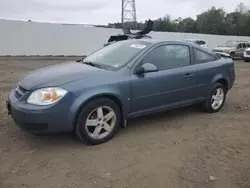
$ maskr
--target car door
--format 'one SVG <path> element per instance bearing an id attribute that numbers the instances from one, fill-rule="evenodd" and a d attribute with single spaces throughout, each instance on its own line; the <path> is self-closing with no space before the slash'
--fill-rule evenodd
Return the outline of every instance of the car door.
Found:
<path id="1" fill-rule="evenodd" d="M 244 51 L 245 51 L 247 47 L 247 43 L 243 43 L 242 54 L 241 52 L 241 57 L 243 57 Z"/>
<path id="2" fill-rule="evenodd" d="M 241 51 L 243 51 L 243 47 L 242 43 L 239 43 L 237 46 L 235 53 L 235 56 L 240 57 L 243 52 Z"/>
<path id="3" fill-rule="evenodd" d="M 185 45 L 175 44 L 165 44 L 167 45 L 162 45 L 155 48 L 143 57 L 140 62 L 140 63 L 135 66 L 141 66 L 146 63 L 150 63 L 155 65 L 159 70 L 156 72 L 152 72 L 146 73 L 142 75 L 137 75 L 132 71 L 131 78 L 131 95 L 132 113 L 138 113 L 155 110 L 159 109 L 183 104 L 189 100 L 193 100 L 196 94 L 192 90 L 193 87 L 195 87 L 195 79 L 196 69 L 191 65 L 192 57 L 189 46 Z"/>

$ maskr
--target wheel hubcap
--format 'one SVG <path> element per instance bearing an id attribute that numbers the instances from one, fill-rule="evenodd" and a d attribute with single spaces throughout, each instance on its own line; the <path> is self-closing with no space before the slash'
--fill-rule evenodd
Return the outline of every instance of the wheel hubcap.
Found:
<path id="1" fill-rule="evenodd" d="M 85 128 L 88 134 L 91 138 L 97 139 L 101 139 L 107 137 L 112 131 L 116 123 L 116 115 L 113 109 L 107 106 L 102 106 L 93 110 L 89 115 L 87 119 L 85 124 Z"/>
<path id="2" fill-rule="evenodd" d="M 221 88 L 217 88 L 213 95 L 212 94 L 211 105 L 214 110 L 215 110 L 219 109 L 221 106 L 224 100 L 224 90 Z"/>

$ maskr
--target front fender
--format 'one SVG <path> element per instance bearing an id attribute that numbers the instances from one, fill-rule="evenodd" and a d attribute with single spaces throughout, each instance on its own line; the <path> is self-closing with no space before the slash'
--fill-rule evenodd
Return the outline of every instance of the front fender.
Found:
<path id="1" fill-rule="evenodd" d="M 74 83 L 68 84 L 64 87 L 69 90 L 76 96 L 77 100 L 75 101 L 74 108 L 76 116 L 82 107 L 88 102 L 92 99 L 99 97 L 109 97 L 118 100 L 122 109 L 123 115 L 124 119 L 125 117 L 125 120 L 130 111 L 130 91 L 129 82 L 122 82 L 110 84 L 101 85 L 97 85 L 90 87 L 75 87 L 77 86 L 81 86 L 88 85 L 82 81 L 78 81 L 78 83 Z"/>
<path id="2" fill-rule="evenodd" d="M 121 112 L 124 120 L 126 120 L 128 116 L 130 109 L 130 99 L 128 96 L 120 93 L 119 90 L 112 88 L 111 90 L 109 89 L 100 89 L 82 93 L 78 98 L 80 99 L 81 103 L 78 107 L 76 112 L 76 116 L 82 107 L 90 101 L 96 98 L 103 97 L 107 97 L 113 99 L 116 103 L 118 102 L 121 109 Z"/>
<path id="3" fill-rule="evenodd" d="M 126 99 L 120 96 L 120 93 L 117 91 L 111 91 L 107 89 L 103 90 L 99 90 L 86 92 L 83 93 L 79 96 L 78 97 L 82 103 L 81 102 L 81 106 L 82 106 L 91 100 L 95 98 L 102 97 L 109 97 L 114 98 L 119 101 L 122 107 L 122 108 L 126 107 Z"/>

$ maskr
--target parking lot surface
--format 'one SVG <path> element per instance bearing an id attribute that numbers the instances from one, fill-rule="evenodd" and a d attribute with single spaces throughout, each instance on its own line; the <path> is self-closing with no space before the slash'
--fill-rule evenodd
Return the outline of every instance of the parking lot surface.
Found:
<path id="1" fill-rule="evenodd" d="M 44 66 L 60 63 L 67 60 L 17 59 L 0 59 L 0 188 L 105 188 L 182 188 L 186 187 L 209 188 L 235 188 L 246 188 L 250 186 L 250 64 L 242 61 L 236 61 L 236 81 L 234 87 L 229 93 L 224 107 L 221 112 L 214 114 L 208 114 L 195 107 L 190 107 L 156 114 L 131 120 L 126 129 L 121 129 L 111 141 L 97 146 L 88 146 L 80 141 L 73 135 L 37 136 L 29 134 L 20 130 L 7 115 L 7 111 L 5 107 L 5 100 L 11 87 L 28 72 Z"/>

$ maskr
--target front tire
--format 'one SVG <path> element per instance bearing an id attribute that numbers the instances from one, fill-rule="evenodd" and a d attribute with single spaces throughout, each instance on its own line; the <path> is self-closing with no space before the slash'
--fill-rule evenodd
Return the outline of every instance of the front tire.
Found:
<path id="1" fill-rule="evenodd" d="M 244 62 L 249 62 L 250 60 L 244 59 Z"/>
<path id="2" fill-rule="evenodd" d="M 81 110 L 77 118 L 76 131 L 77 136 L 83 141 L 85 141 L 87 144 L 94 145 L 100 144 L 105 142 L 109 140 L 115 135 L 119 128 L 121 124 L 121 114 L 119 106 L 113 101 L 111 99 L 105 98 L 100 98 L 91 101 L 84 106 Z"/>
<path id="3" fill-rule="evenodd" d="M 208 96 L 206 100 L 203 105 L 204 110 L 209 113 L 215 113 L 221 110 L 221 109 L 224 105 L 226 98 L 226 92 L 227 94 L 226 88 L 223 84 L 219 83 L 216 83 L 213 87 L 211 92 Z"/>

